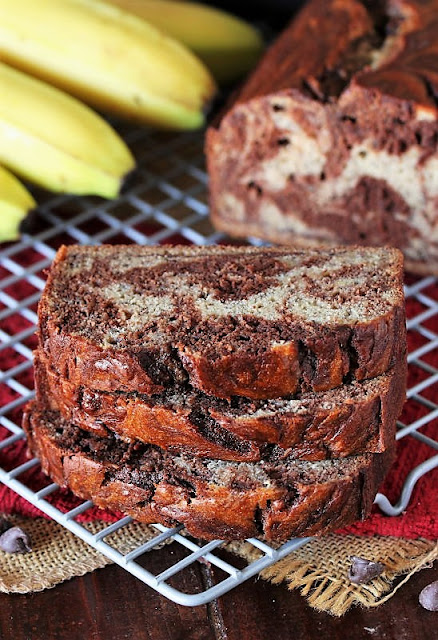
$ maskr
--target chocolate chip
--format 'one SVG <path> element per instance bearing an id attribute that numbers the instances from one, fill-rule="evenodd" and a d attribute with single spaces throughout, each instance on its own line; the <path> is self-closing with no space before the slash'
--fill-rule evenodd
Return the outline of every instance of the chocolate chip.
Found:
<path id="1" fill-rule="evenodd" d="M 438 580 L 433 582 L 428 585 L 420 592 L 419 599 L 421 606 L 429 611 L 438 611 Z"/>
<path id="2" fill-rule="evenodd" d="M 30 538 L 24 530 L 16 526 L 8 529 L 0 535 L 0 549 L 8 553 L 27 553 L 31 551 L 31 545 Z"/>
<path id="3" fill-rule="evenodd" d="M 12 525 L 5 517 L 1 516 L 0 517 L 0 535 L 4 533 L 4 532 L 12 527 Z"/>
<path id="4" fill-rule="evenodd" d="M 382 574 L 385 568 L 383 564 L 379 562 L 374 562 L 364 558 L 354 556 L 350 557 L 351 563 L 348 574 L 348 577 L 351 582 L 357 584 L 366 584 L 376 577 Z"/>

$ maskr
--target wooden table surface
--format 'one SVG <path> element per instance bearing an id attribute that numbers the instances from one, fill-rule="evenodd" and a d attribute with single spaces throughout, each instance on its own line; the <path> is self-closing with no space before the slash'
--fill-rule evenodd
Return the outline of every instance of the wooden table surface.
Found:
<path id="1" fill-rule="evenodd" d="M 190 608 L 176 605 L 157 593 L 117 566 L 109 566 L 80 578 L 75 578 L 44 592 L 27 595 L 0 595 L 0 640 L 125 640 L 323 640 L 431 640 L 438 639 L 438 614 L 426 611 L 418 604 L 418 594 L 422 588 L 438 577 L 438 568 L 424 570 L 415 575 L 390 601 L 375 609 L 353 609 L 340 619 L 312 610 L 298 592 L 289 592 L 284 585 L 274 586 L 260 579 L 251 579 L 211 604 Z M 198 563 L 181 575 L 174 586 L 180 589 L 190 591 L 198 584 L 209 585 L 214 578 L 214 569 Z M 171 554 L 174 562 L 179 552 L 173 545 L 163 552 Z"/>

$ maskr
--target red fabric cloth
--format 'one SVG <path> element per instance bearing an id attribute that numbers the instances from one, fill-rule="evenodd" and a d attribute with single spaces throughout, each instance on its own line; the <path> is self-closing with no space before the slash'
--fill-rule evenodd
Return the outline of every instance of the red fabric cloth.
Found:
<path id="1" fill-rule="evenodd" d="M 425 537 L 431 539 L 438 539 L 438 470 L 434 469 L 418 481 L 406 512 L 397 517 L 386 517 L 375 506 L 370 517 L 364 522 L 343 529 L 340 533 L 352 533 L 364 535 L 390 535 L 411 538 Z M 409 436 L 399 441 L 397 459 L 380 490 L 394 503 L 398 500 L 402 486 L 407 474 L 421 462 L 431 457 L 435 452 L 427 445 Z M 0 511 L 8 514 L 15 513 L 32 517 L 43 515 L 34 506 L 0 483 Z M 0 466 L 10 470 L 26 460 L 26 447 L 24 442 L 18 442 L 0 452 Z M 405 405 L 401 419 L 404 424 L 410 424 L 430 411 L 424 405 L 414 400 L 409 400 Z M 7 371 L 26 359 L 10 347 L 0 352 L 0 366 L 3 371 Z M 70 509 L 80 502 L 66 490 L 62 490 L 47 499 L 64 511 Z M 46 485 L 47 481 L 37 467 L 20 476 L 21 480 L 35 491 Z M 16 314 L 1 323 L 0 327 L 10 335 L 22 330 L 31 324 Z M 98 519 L 113 521 L 116 515 L 94 508 L 77 518 L 88 521 Z M 421 367 L 413 365 L 409 367 L 408 387 L 412 387 L 429 376 Z M 408 347 L 410 353 L 428 341 L 414 330 L 408 332 Z M 20 395 L 4 384 L 0 386 L 0 405 L 4 406 Z M 428 308 L 418 301 L 407 299 L 407 317 L 412 318 Z M 421 391 L 421 395 L 434 403 L 438 402 L 438 383 Z M 438 368 L 438 350 L 434 349 L 421 356 L 422 360 L 432 366 Z M 438 421 L 434 420 L 422 428 L 421 432 L 436 439 Z M 438 316 L 433 317 L 421 323 L 425 328 L 438 334 Z M 431 299 L 438 300 L 438 285 L 434 284 L 423 292 Z M 32 375 L 29 371 L 15 378 L 29 387 L 32 383 Z M 7 416 L 19 424 L 20 410 L 16 409 Z M 0 440 L 11 434 L 7 429 L 0 427 Z M 21 300 L 20 291 L 17 285 L 13 293 Z M 30 338 L 29 346 L 34 346 L 34 339 Z"/>

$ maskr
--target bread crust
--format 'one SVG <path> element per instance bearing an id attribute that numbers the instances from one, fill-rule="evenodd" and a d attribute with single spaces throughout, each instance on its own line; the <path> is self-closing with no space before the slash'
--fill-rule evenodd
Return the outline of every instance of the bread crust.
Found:
<path id="1" fill-rule="evenodd" d="M 370 454 L 356 458 L 349 472 L 336 474 L 311 482 L 293 473 L 293 463 L 288 468 L 278 467 L 279 478 L 275 478 L 275 467 L 261 480 L 242 486 L 237 483 L 218 482 L 190 472 L 190 462 L 185 462 L 189 469 L 181 480 L 166 465 L 171 464 L 161 459 L 159 464 L 152 460 L 145 475 L 147 487 L 138 480 L 139 473 L 123 464 L 99 460 L 79 446 L 63 446 L 62 419 L 32 403 L 27 408 L 23 423 L 31 452 L 40 458 L 43 470 L 59 485 L 70 488 L 79 497 L 93 500 L 97 506 L 121 511 L 145 523 L 161 522 L 169 527 L 182 522 L 192 535 L 205 539 L 240 539 L 255 536 L 271 541 L 282 541 L 294 536 L 321 535 L 366 517 L 370 511 L 376 492 L 393 458 L 394 450 L 389 450 L 383 454 Z M 240 464 L 245 472 L 255 465 Z"/>
<path id="2" fill-rule="evenodd" d="M 153 400 L 137 394 L 112 393 L 95 391 L 86 387 L 76 386 L 50 369 L 48 364 L 36 351 L 35 356 L 35 372 L 37 399 L 49 408 L 60 412 L 63 418 L 77 424 L 83 429 L 104 437 L 113 432 L 126 441 L 140 440 L 173 452 L 185 452 L 196 456 L 238 461 L 256 461 L 267 457 L 291 455 L 299 459 L 314 460 L 345 457 L 365 453 L 380 453 L 393 446 L 396 421 L 405 400 L 406 370 L 405 358 L 376 382 L 355 383 L 339 390 L 309 394 L 290 401 L 282 401 L 241 403 L 239 408 L 233 409 L 222 401 L 215 401 L 194 391 L 175 398 L 165 394 Z"/>

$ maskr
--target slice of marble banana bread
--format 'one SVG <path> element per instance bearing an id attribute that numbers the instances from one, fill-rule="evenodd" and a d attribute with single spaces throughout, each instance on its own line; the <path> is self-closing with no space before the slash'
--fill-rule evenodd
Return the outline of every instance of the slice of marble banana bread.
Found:
<path id="1" fill-rule="evenodd" d="M 311 0 L 274 43 L 227 110 L 217 126 L 210 127 L 206 140 L 212 220 L 216 227 L 236 237 L 255 236 L 269 241 L 298 246 L 353 244 L 398 246 L 405 254 L 406 268 L 419 273 L 438 274 L 438 148 L 438 58 L 435 51 L 438 34 L 438 0 L 374 0 Z"/>
<path id="2" fill-rule="evenodd" d="M 113 433 L 128 442 L 138 441 L 156 445 L 172 453 L 184 453 L 196 456 L 238 461 L 253 461 L 287 457 L 310 460 L 341 458 L 357 454 L 382 452 L 394 446 L 396 420 L 401 411 L 405 397 L 406 366 L 404 361 L 387 373 L 370 380 L 356 381 L 326 392 L 307 392 L 296 398 L 268 400 L 251 400 L 235 397 L 231 405 L 225 400 L 215 399 L 200 392 L 172 390 L 153 396 L 132 393 L 96 391 L 84 386 L 76 386 L 52 370 L 39 355 L 35 354 L 36 397 L 39 403 L 59 413 L 66 419 L 86 430 L 103 437 Z"/>
<path id="3" fill-rule="evenodd" d="M 403 266 L 401 252 L 390 248 L 344 248 L 295 251 L 283 248 L 225 247 L 64 246 L 57 253 L 39 305 L 39 344 L 44 357 L 59 374 L 73 383 L 104 391 L 119 391 L 155 394 L 170 388 L 194 388 L 213 396 L 228 399 L 236 395 L 256 399 L 268 399 L 310 390 L 323 391 L 353 380 L 368 379 L 384 373 L 405 353 L 405 318 L 402 282 Z"/>
<path id="4" fill-rule="evenodd" d="M 394 449 L 381 454 L 366 454 L 343 459 L 313 462 L 290 459 L 254 463 L 221 461 L 184 455 L 171 455 L 153 445 L 127 444 L 112 436 L 101 438 L 80 429 L 73 423 L 63 420 L 59 414 L 33 403 L 28 405 L 24 420 L 30 451 L 40 458 L 43 470 L 59 485 L 70 488 L 75 494 L 85 499 L 91 499 L 100 507 L 114 509 L 146 523 L 160 522 L 170 527 L 182 522 L 192 535 L 206 539 L 239 539 L 255 536 L 274 541 L 282 541 L 294 536 L 318 535 L 330 532 L 367 516 L 378 488 L 393 458 Z"/>

